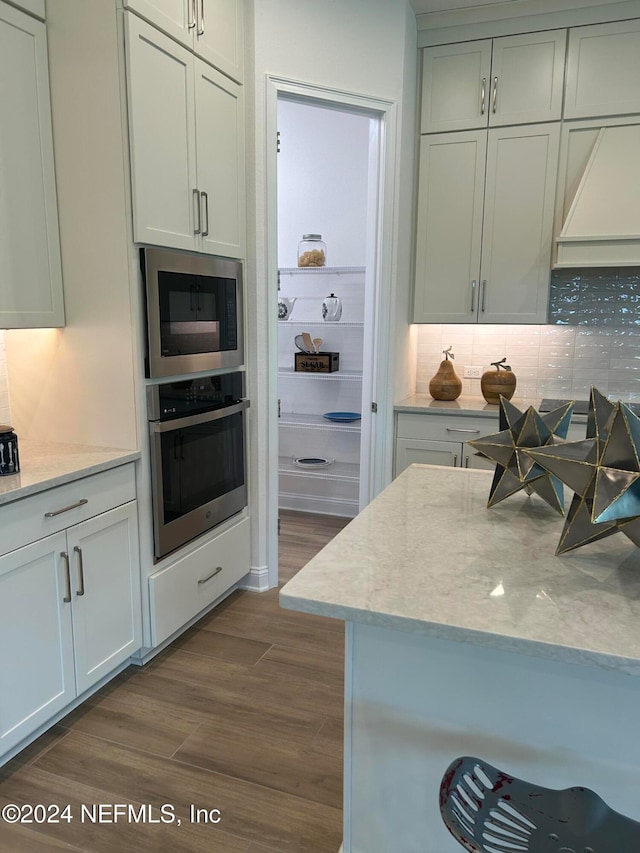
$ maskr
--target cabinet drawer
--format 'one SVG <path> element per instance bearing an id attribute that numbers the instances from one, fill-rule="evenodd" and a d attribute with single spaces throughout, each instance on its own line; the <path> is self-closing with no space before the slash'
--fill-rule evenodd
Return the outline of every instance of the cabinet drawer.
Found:
<path id="1" fill-rule="evenodd" d="M 177 631 L 219 597 L 250 570 L 250 559 L 249 518 L 244 518 L 239 523 L 149 578 L 149 588 L 152 624 L 151 629 L 152 642 L 155 647 Z"/>
<path id="2" fill-rule="evenodd" d="M 495 417 L 471 417 L 452 415 L 428 415 L 417 413 L 398 413 L 397 418 L 397 437 L 402 438 L 462 442 L 485 436 L 497 432 L 499 425 L 497 408 Z"/>
<path id="3" fill-rule="evenodd" d="M 0 553 L 6 553 L 78 523 L 136 498 L 134 464 L 129 463 L 48 490 L 7 504 L 0 507 L 0 527 L 3 531 L 0 547 Z"/>

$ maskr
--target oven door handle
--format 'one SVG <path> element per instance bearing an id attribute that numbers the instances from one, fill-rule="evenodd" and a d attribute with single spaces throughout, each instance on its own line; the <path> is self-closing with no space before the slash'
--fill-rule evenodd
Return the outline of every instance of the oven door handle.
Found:
<path id="1" fill-rule="evenodd" d="M 224 418 L 245 410 L 250 406 L 249 400 L 243 400 L 235 404 L 211 411 L 166 421 L 154 421 L 150 422 L 150 428 L 153 433 L 162 433 L 169 432 L 179 429 L 209 422 Z"/>

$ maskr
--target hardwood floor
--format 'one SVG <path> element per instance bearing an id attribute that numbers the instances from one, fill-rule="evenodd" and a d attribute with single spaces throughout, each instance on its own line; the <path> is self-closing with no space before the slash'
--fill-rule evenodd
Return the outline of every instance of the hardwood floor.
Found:
<path id="1" fill-rule="evenodd" d="M 0 850 L 4 853 L 45 853 L 64 850 L 91 853 L 200 853 L 338 853 L 342 832 L 343 622 L 284 610 L 278 605 L 278 589 L 263 593 L 236 592 L 143 669 L 133 665 L 0 770 L 0 808 L 7 804 L 71 807 L 54 822 L 10 825 L 0 820 Z M 279 569 L 283 585 L 348 522 L 342 519 L 282 511 L 281 517 Z M 115 803 L 133 811 L 123 814 L 114 810 Z"/>

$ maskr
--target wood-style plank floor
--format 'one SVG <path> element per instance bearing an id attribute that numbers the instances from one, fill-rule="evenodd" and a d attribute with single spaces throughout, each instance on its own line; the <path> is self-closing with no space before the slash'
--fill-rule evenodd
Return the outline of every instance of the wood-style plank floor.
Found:
<path id="1" fill-rule="evenodd" d="M 237 591 L 144 668 L 130 667 L 0 770 L 0 809 L 7 804 L 70 807 L 61 821 L 14 826 L 0 820 L 1 853 L 47 853 L 55 851 L 82 851 L 86 853 L 282 853 L 338 853 L 342 832 L 343 622 L 280 609 L 277 589 L 263 594 Z M 348 522 L 344 519 L 281 511 L 279 582 L 284 584 Z"/>

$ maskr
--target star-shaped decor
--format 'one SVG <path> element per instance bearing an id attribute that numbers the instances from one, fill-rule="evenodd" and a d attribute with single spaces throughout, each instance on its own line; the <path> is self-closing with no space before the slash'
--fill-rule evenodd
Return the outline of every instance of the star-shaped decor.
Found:
<path id="1" fill-rule="evenodd" d="M 483 455 L 497 463 L 488 501 L 490 507 L 522 489 L 529 495 L 535 492 L 560 514 L 564 514 L 562 482 L 524 452 L 525 449 L 556 445 L 566 438 L 574 403 L 569 403 L 543 415 L 530 406 L 524 413 L 502 396 L 500 402 L 500 432 L 467 442 Z"/>
<path id="2" fill-rule="evenodd" d="M 537 463 L 575 491 L 556 553 L 560 554 L 621 531 L 640 547 L 640 418 L 624 403 L 612 403 L 592 387 L 586 439 L 555 447 L 531 449 L 525 452 Z"/>

